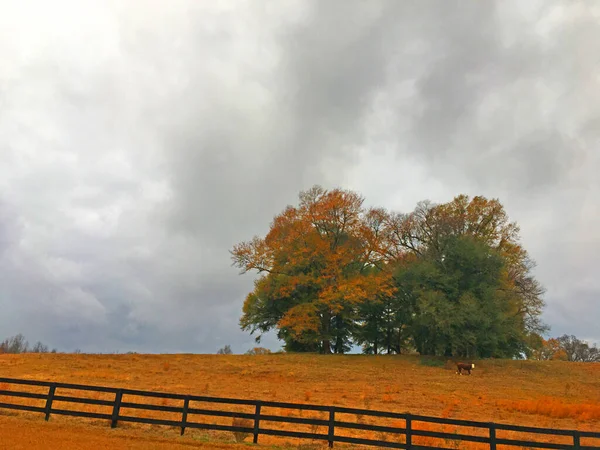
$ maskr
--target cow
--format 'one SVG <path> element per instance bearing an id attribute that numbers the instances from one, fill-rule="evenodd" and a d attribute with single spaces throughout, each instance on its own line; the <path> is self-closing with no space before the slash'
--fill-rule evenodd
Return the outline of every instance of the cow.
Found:
<path id="1" fill-rule="evenodd" d="M 471 363 L 464 363 L 460 362 L 458 363 L 457 364 L 457 372 L 455 373 L 462 375 L 462 371 L 464 370 L 468 372 L 469 375 L 471 375 L 471 370 L 475 368 L 475 365 Z"/>

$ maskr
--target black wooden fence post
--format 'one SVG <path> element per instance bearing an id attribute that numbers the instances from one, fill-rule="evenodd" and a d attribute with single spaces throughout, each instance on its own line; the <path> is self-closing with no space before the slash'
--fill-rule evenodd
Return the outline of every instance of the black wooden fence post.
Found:
<path id="1" fill-rule="evenodd" d="M 574 447 L 575 449 L 579 449 L 581 447 L 580 440 L 580 435 L 579 431 L 574 431 L 573 434 Z"/>
<path id="2" fill-rule="evenodd" d="M 45 407 L 45 421 L 48 421 L 51 413 L 52 403 L 56 388 L 56 384 L 54 383 L 50 386 Z"/>
<path id="3" fill-rule="evenodd" d="M 190 401 L 189 396 L 186 396 L 185 400 L 184 398 L 184 403 L 182 416 L 181 435 L 183 435 L 186 427 L 185 427 L 187 420 L 188 410 Z"/>
<path id="4" fill-rule="evenodd" d="M 333 405 L 329 410 L 329 423 L 328 436 L 328 440 L 329 448 L 333 448 L 334 442 L 334 432 L 335 412 L 335 408 Z"/>
<path id="5" fill-rule="evenodd" d="M 122 397 L 122 389 L 118 389 L 116 392 L 114 406 L 111 419 L 111 428 L 115 428 L 117 425 L 121 403 Z"/>
<path id="6" fill-rule="evenodd" d="M 496 450 L 497 446 L 496 441 L 496 427 L 495 423 L 490 423 L 489 428 L 490 446 L 490 450 Z"/>
<path id="7" fill-rule="evenodd" d="M 411 450 L 412 446 L 412 419 L 410 414 L 406 414 L 406 420 L 405 418 L 406 424 L 406 448 Z"/>
<path id="8" fill-rule="evenodd" d="M 257 400 L 256 405 L 255 415 L 254 426 L 254 434 L 253 443 L 258 443 L 259 430 L 260 416 L 261 406 L 261 402 Z"/>

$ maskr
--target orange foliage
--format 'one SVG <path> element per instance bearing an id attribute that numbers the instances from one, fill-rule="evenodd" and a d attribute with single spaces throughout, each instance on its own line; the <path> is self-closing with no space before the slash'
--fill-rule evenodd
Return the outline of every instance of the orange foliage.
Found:
<path id="1" fill-rule="evenodd" d="M 392 213 L 382 208 L 364 208 L 362 196 L 349 190 L 336 189 L 329 191 L 317 186 L 300 193 L 298 206 L 289 206 L 274 218 L 266 236 L 235 245 L 231 252 L 233 262 L 242 272 L 255 271 L 262 275 L 245 301 L 240 326 L 245 330 L 266 332 L 277 327 L 288 344 L 306 344 L 303 350 L 330 353 L 332 339 L 336 339 L 336 352 L 352 338 L 349 324 L 357 320 L 357 307 L 395 295 L 397 288 L 392 278 L 392 270 L 425 254 L 442 259 L 444 238 L 450 236 L 469 236 L 487 245 L 505 261 L 500 282 L 503 286 L 496 294 L 503 305 L 503 313 L 524 319 L 517 326 L 524 336 L 544 329 L 538 319 L 543 307 L 541 296 L 544 290 L 530 273 L 533 263 L 519 242 L 519 226 L 510 220 L 501 203 L 496 199 L 459 195 L 449 202 L 437 205 L 422 201 L 411 214 Z"/>
<path id="2" fill-rule="evenodd" d="M 245 272 L 252 270 L 267 274 L 257 282 L 255 292 L 249 295 L 244 306 L 244 315 L 248 314 L 254 299 L 261 295 L 281 301 L 290 301 L 286 311 L 277 324 L 277 328 L 284 328 L 300 341 L 307 332 L 311 335 L 313 340 L 328 334 L 330 319 L 348 308 L 380 295 L 391 295 L 394 291 L 388 264 L 392 254 L 383 229 L 387 215 L 383 209 L 364 210 L 362 206 L 363 199 L 355 193 L 338 189 L 327 191 L 317 186 L 300 194 L 300 205 L 296 207 L 289 206 L 273 220 L 269 233 L 264 239 L 257 238 L 234 246 L 232 253 L 233 262 Z M 380 270 L 368 270 L 376 267 Z"/>
<path id="3" fill-rule="evenodd" d="M 387 403 L 393 402 L 393 396 L 389 394 L 384 394 L 382 397 L 382 402 Z"/>
<path id="4" fill-rule="evenodd" d="M 448 425 L 444 425 L 427 423 L 416 423 L 413 425 L 413 429 L 418 430 L 438 432 L 449 433 L 454 433 L 456 430 L 452 427 Z M 415 445 L 430 446 L 434 447 L 439 446 L 443 446 L 443 439 L 426 436 L 414 436 L 412 439 L 412 443 Z M 465 448 L 464 443 L 462 448 Z"/>
<path id="5" fill-rule="evenodd" d="M 555 338 L 553 338 L 546 340 L 539 338 L 541 340 L 541 344 L 538 344 L 532 353 L 532 359 L 539 360 L 561 360 L 565 361 L 568 359 L 565 350 L 561 346 L 560 342 Z"/>
<path id="6" fill-rule="evenodd" d="M 456 409 L 457 409 L 458 403 L 459 402 L 455 401 L 451 403 L 441 412 L 441 417 L 446 418 L 451 418 L 453 414 Z"/>
<path id="7" fill-rule="evenodd" d="M 600 420 L 600 404 L 588 404 L 584 403 L 576 404 L 570 404 L 566 403 L 560 399 L 551 397 L 545 397 L 533 400 L 498 400 L 497 405 L 512 411 L 517 411 L 530 414 L 536 414 L 559 419 L 570 418 L 583 421 Z"/>

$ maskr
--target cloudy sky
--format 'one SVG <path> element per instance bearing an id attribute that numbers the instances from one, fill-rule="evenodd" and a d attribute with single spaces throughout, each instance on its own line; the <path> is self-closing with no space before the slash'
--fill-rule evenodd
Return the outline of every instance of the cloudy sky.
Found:
<path id="1" fill-rule="evenodd" d="M 253 338 L 238 328 L 242 304 L 255 276 L 241 275 L 231 265 L 229 250 L 236 243 L 267 233 L 270 220 L 312 184 L 355 189 L 366 197 L 366 203 L 408 213 L 420 199 L 443 203 L 460 193 L 498 198 L 521 227 L 522 242 L 538 264 L 535 274 L 547 289 L 545 319 L 555 335 L 566 333 L 600 343 L 600 182 L 596 174 L 600 167 L 600 5 L 593 1 L 500 1 L 496 2 L 337 0 L 217 1 L 0 0 L 0 339 L 19 333 L 66 351 L 213 352 L 228 343 L 237 354 L 253 346 Z M 277 340 L 267 339 L 265 345 L 278 349 Z"/>

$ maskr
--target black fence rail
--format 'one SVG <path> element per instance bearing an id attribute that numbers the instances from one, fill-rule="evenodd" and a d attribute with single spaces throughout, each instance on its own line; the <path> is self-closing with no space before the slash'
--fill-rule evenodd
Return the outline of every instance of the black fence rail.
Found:
<path id="1" fill-rule="evenodd" d="M 412 449 L 443 449 L 448 447 L 415 444 L 416 437 L 426 437 L 453 441 L 479 443 L 492 450 L 496 450 L 499 445 L 545 449 L 600 449 L 599 445 L 583 445 L 582 440 L 595 440 L 600 444 L 600 432 L 540 428 L 415 415 L 411 414 L 330 406 L 199 396 L 85 385 L 5 378 L 0 378 L 1 387 L 0 396 L 46 401 L 44 406 L 37 406 L 0 402 L 0 408 L 42 413 L 47 421 L 52 414 L 107 420 L 113 429 L 121 422 L 127 422 L 170 426 L 179 428 L 182 436 L 187 428 L 245 433 L 253 435 L 253 442 L 257 443 L 260 435 L 288 437 L 327 441 L 332 448 L 335 442 L 389 448 Z M 287 410 L 323 412 L 328 419 L 319 419 L 267 414 L 260 413 L 263 408 L 276 408 Z M 357 417 L 374 417 L 400 420 L 404 426 L 387 426 L 338 420 L 340 415 L 353 415 Z M 262 422 L 270 422 L 307 425 L 326 428 L 327 433 L 305 432 L 261 427 Z M 500 436 L 505 431 L 533 434 L 545 437 L 559 435 L 570 442 L 562 443 L 512 439 Z M 145 417 L 138 417 L 121 414 L 121 409 L 130 409 L 181 414 L 179 421 Z M 480 434 L 451 433 L 419 429 L 416 424 L 429 424 L 450 425 L 480 430 Z M 336 434 L 340 429 L 369 431 L 389 434 L 396 437 L 395 441 L 370 439 Z M 201 402 L 224 405 L 234 405 L 252 407 L 253 413 L 195 408 L 190 407 L 190 402 Z M 53 406 L 55 402 L 75 403 L 108 407 L 112 409 L 112 413 L 103 413 L 57 408 Z M 124 396 L 130 396 L 182 401 L 181 406 L 170 406 L 124 401 Z M 84 393 L 109 394 L 115 397 L 110 400 L 57 394 L 58 390 L 80 391 Z M 231 426 L 212 423 L 205 423 L 189 420 L 198 417 L 230 417 L 233 421 Z M 9 389 L 9 385 L 42 387 L 48 389 L 46 394 Z M 235 426 L 234 418 L 250 420 L 252 426 Z"/>

